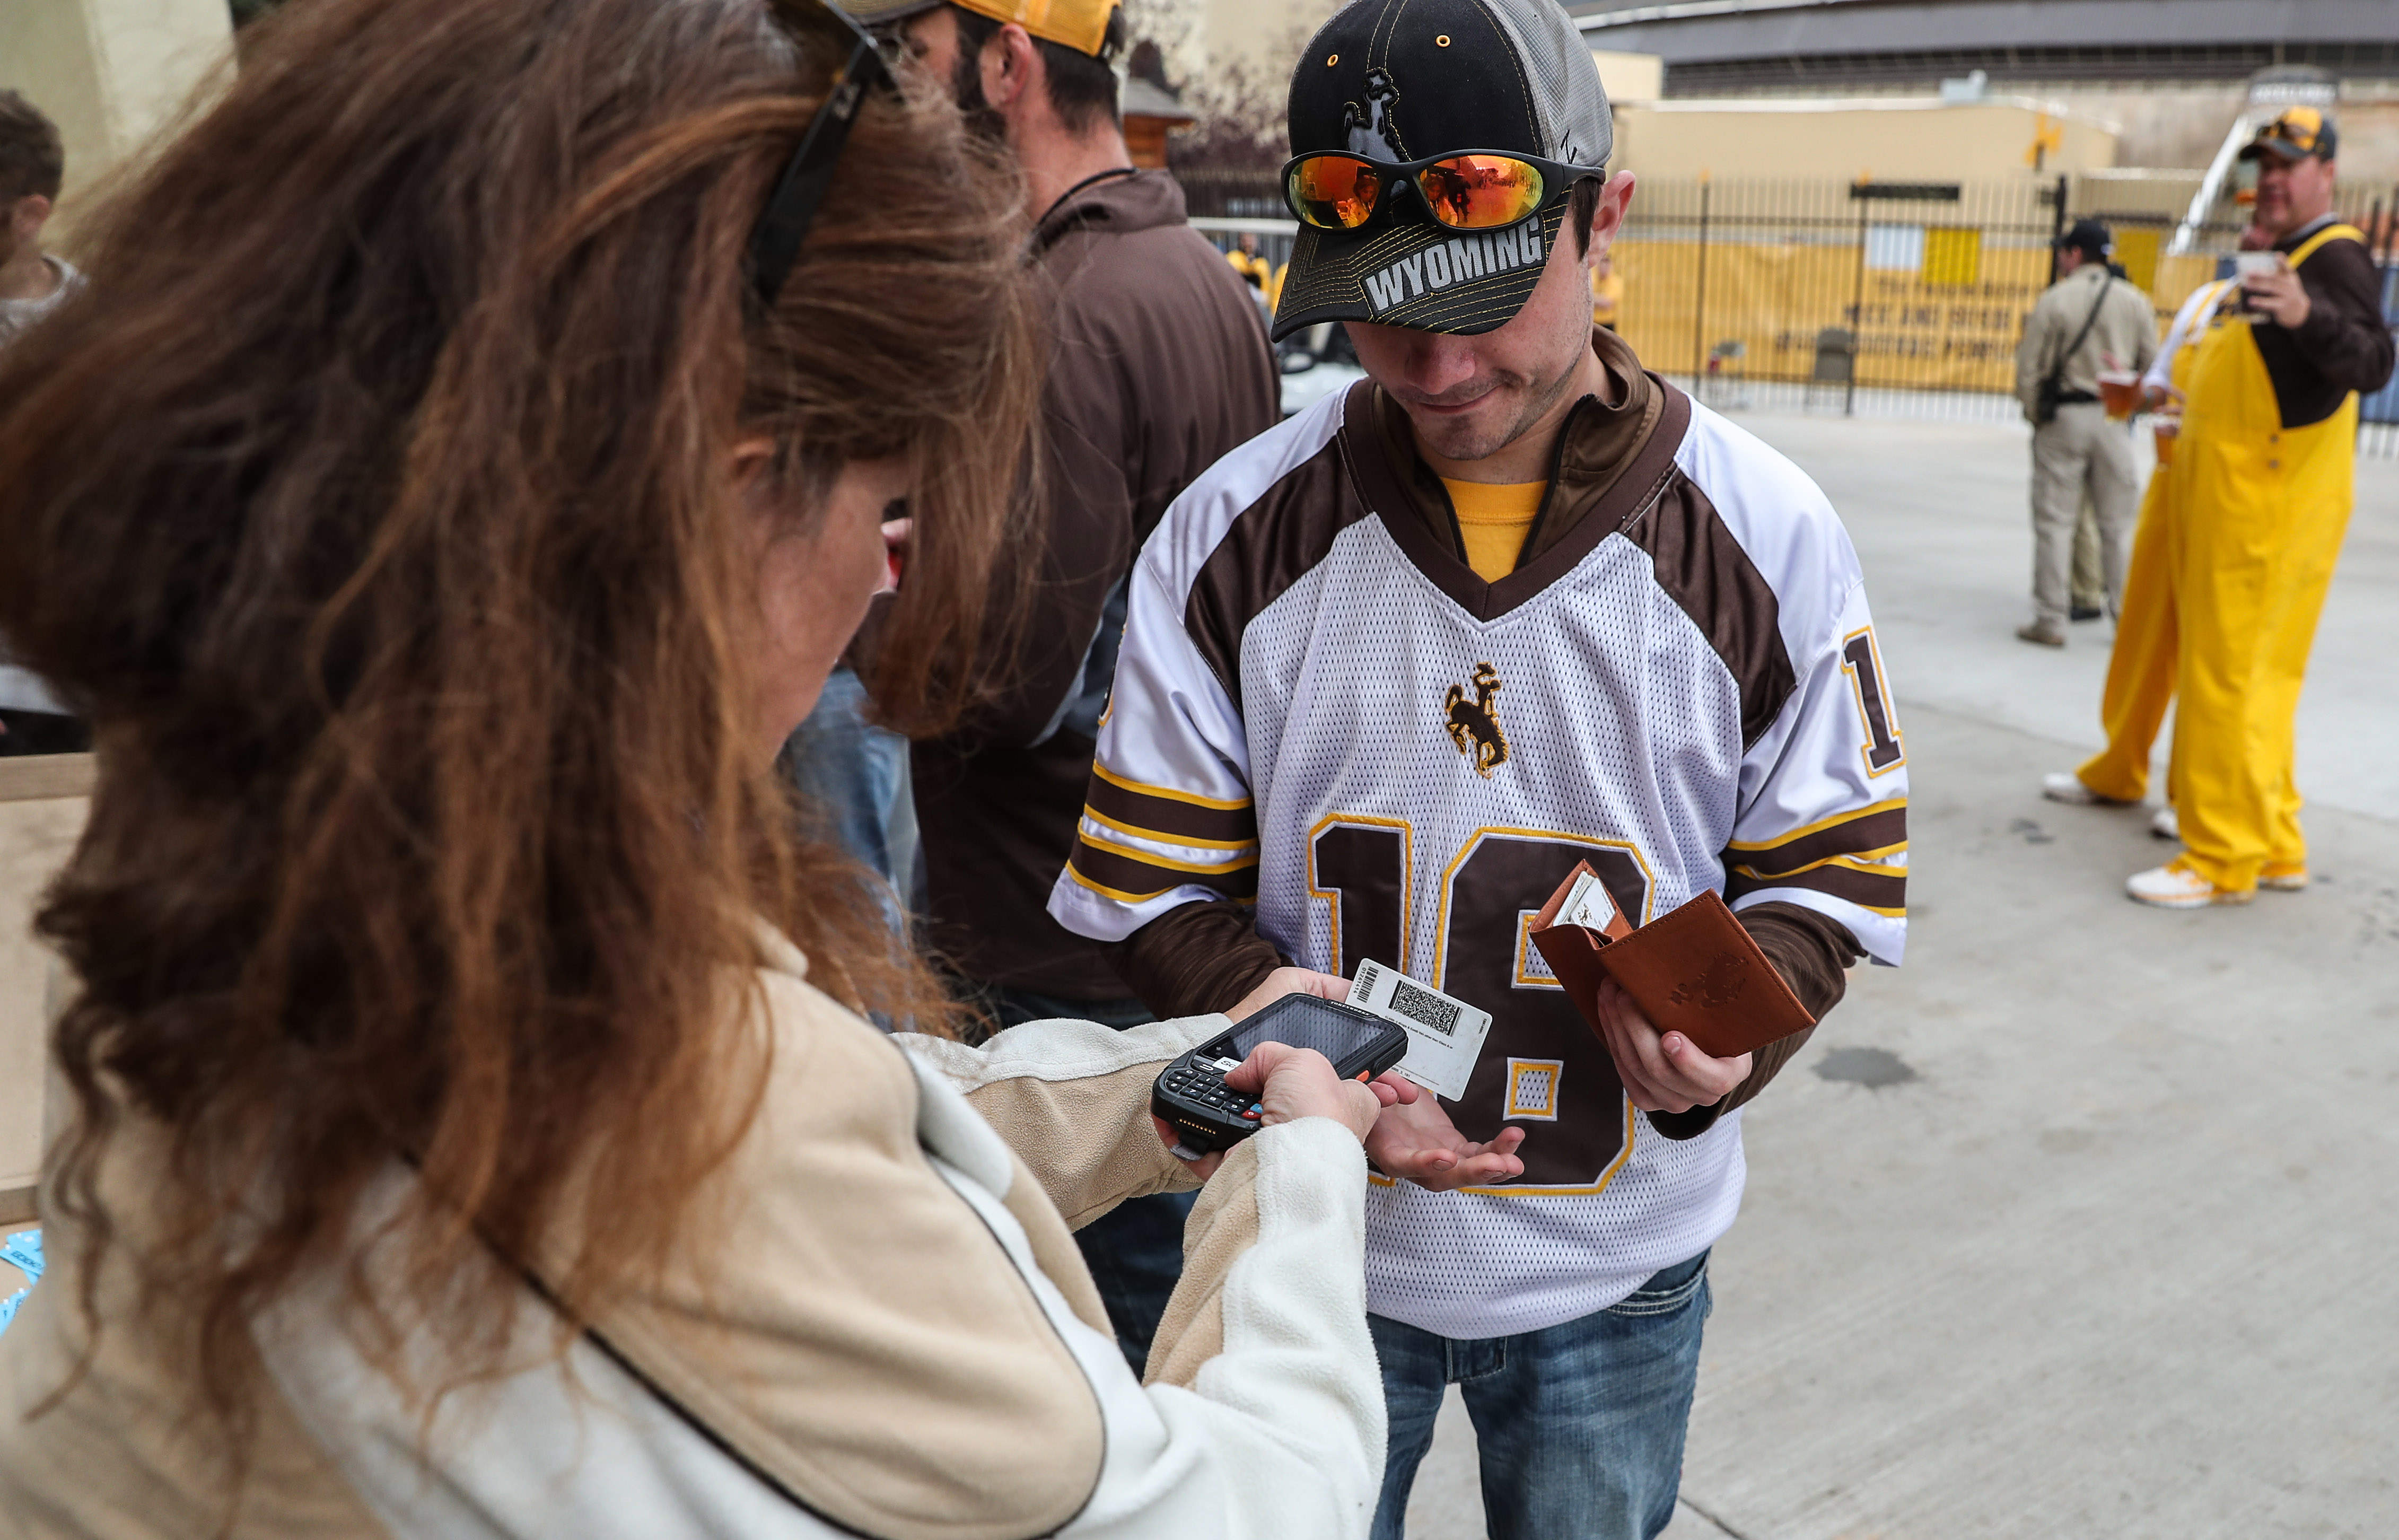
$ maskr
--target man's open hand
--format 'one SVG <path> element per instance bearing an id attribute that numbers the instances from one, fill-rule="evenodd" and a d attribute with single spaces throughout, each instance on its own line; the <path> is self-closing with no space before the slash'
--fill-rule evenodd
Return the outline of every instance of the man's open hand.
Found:
<path id="1" fill-rule="evenodd" d="M 1504 1127 L 1487 1144 L 1470 1141 L 1461 1134 L 1434 1096 L 1418 1093 L 1413 1100 L 1385 1108 L 1364 1141 L 1368 1155 L 1384 1173 L 1434 1191 L 1496 1184 L 1523 1174 L 1523 1162 L 1513 1154 L 1525 1136 L 1522 1127 Z"/>
<path id="2" fill-rule="evenodd" d="M 1660 1034 L 1628 994 L 1611 979 L 1603 980 L 1598 996 L 1603 1035 L 1627 1095 L 1644 1112 L 1681 1113 L 1717 1102 L 1746 1080 L 1752 1067 L 1752 1056 L 1746 1053 L 1728 1060 L 1708 1057 L 1679 1032 Z"/>

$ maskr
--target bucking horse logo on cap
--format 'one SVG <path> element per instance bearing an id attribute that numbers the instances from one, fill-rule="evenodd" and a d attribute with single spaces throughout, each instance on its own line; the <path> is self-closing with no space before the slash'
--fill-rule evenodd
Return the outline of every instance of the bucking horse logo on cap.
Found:
<path id="1" fill-rule="evenodd" d="M 1398 137 L 1390 119 L 1399 95 L 1389 69 L 1376 65 L 1367 70 L 1364 78 L 1365 102 L 1349 101 L 1344 102 L 1344 126 L 1348 135 L 1347 147 L 1354 155 L 1395 164 L 1404 159 L 1398 146 Z"/>
<path id="2" fill-rule="evenodd" d="M 1498 693 L 1504 685 L 1494 666 L 1488 661 L 1479 663 L 1470 679 L 1474 693 L 1470 696 L 1464 685 L 1449 684 L 1444 699 L 1444 725 L 1457 749 L 1469 759 L 1478 775 L 1485 778 L 1509 759 L 1510 749 L 1498 717 Z"/>

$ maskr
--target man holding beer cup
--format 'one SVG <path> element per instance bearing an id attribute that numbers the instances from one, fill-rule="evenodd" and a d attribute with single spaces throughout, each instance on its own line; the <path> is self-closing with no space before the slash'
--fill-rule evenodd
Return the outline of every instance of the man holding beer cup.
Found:
<path id="1" fill-rule="evenodd" d="M 2104 582 L 2111 612 L 2121 599 L 2128 542 L 2138 497 L 2129 435 L 2120 421 L 2134 410 L 2140 374 L 2156 356 L 2155 323 L 2147 295 L 2111 272 L 2108 260 L 2112 244 L 2108 230 L 2093 220 L 2078 221 L 2058 242 L 2057 280 L 2041 295 L 2027 320 L 2018 353 L 2016 393 L 2033 427 L 2031 503 L 2034 532 L 2033 619 L 2015 633 L 2028 642 L 2062 648 L 2067 640 L 2073 538 L 2082 499 L 2088 494 L 2097 519 Z M 2103 387 L 2114 398 L 2103 404 Z"/>
<path id="2" fill-rule="evenodd" d="M 2249 902 L 2258 887 L 2293 892 L 2310 881 L 2293 770 L 2295 713 L 2308 655 L 2352 507 L 2357 393 L 2379 390 L 2393 371 L 2393 338 L 2380 304 L 2380 278 L 2359 231 L 2334 218 L 2336 126 L 2320 109 L 2295 105 L 2260 128 L 2241 157 L 2257 165 L 2256 226 L 2271 249 L 2241 252 L 2232 277 L 2189 323 L 2188 366 L 2177 358 L 2175 382 L 2186 395 L 2172 459 L 2170 569 L 2174 669 L 2154 681 L 2178 689 L 2173 748 L 2174 798 L 2184 854 L 2126 880 L 2129 897 L 2158 908 L 2183 909 Z M 2056 801 L 2134 801 L 2145 788 L 2123 752 L 2102 756 L 2043 788 Z M 2152 697 L 2124 740 L 2143 757 L 2161 701 Z M 2121 734 L 2110 709 L 2111 753 Z"/>

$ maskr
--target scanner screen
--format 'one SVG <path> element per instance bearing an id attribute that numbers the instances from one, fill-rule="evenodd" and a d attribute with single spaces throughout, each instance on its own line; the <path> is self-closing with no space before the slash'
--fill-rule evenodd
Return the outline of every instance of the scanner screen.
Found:
<path id="1" fill-rule="evenodd" d="M 1336 1064 L 1346 1056 L 1380 1039 L 1386 1030 L 1378 1019 L 1361 1018 L 1313 995 L 1293 994 L 1274 1002 L 1238 1026 L 1233 1036 L 1232 1057 L 1242 1060 L 1262 1042 L 1274 1041 L 1314 1049 Z"/>

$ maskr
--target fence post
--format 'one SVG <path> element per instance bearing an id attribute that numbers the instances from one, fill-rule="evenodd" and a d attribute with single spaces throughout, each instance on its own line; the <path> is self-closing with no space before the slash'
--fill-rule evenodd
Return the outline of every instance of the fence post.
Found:
<path id="1" fill-rule="evenodd" d="M 1845 384 L 1844 416 L 1853 416 L 1858 371 L 1863 355 L 1863 290 L 1867 256 L 1869 203 L 1861 198 L 1859 204 L 1857 256 L 1852 302 L 1849 315 L 1851 346 Z"/>
<path id="2" fill-rule="evenodd" d="M 2048 284 L 2054 285 L 2058 279 L 2059 245 L 2066 229 L 2068 180 L 2065 174 L 2060 174 L 2055 181 L 2053 203 L 2053 234 L 2050 245 Z"/>
<path id="3" fill-rule="evenodd" d="M 1698 254 L 1694 325 L 1694 394 L 1699 393 L 1704 378 L 1704 312 L 1710 204 L 1712 182 L 1703 174 L 1700 186 L 1699 247 Z"/>

